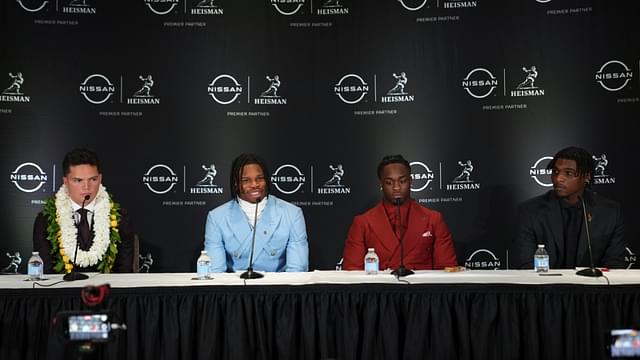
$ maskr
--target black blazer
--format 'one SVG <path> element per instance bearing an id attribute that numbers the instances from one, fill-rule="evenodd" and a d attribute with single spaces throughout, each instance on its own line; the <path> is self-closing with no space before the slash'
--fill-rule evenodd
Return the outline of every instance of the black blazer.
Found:
<path id="1" fill-rule="evenodd" d="M 120 209 L 121 220 L 119 230 L 121 239 L 112 272 L 121 273 L 133 272 L 133 255 L 134 233 L 126 209 Z M 48 225 L 46 216 L 42 212 L 37 215 L 35 220 L 33 232 L 33 247 L 34 251 L 38 251 L 44 263 L 44 273 L 54 273 L 53 268 L 51 252 L 51 245 L 47 237 L 47 227 Z M 77 270 L 87 272 L 97 272 L 97 266 L 93 266 L 88 268 L 77 268 Z M 73 253 L 67 255 L 72 259 Z"/>
<path id="2" fill-rule="evenodd" d="M 557 268 L 557 260 L 564 250 L 562 214 L 559 199 L 552 190 L 545 194 L 526 201 L 520 205 L 518 210 L 517 231 L 512 248 L 513 268 L 533 268 L 533 257 L 538 244 L 544 244 L 549 255 L 550 267 Z M 624 256 L 625 248 L 622 211 L 619 204 L 589 191 L 584 191 L 584 195 L 591 239 L 594 262 L 596 267 L 625 268 Z M 578 267 L 590 267 L 587 239 L 585 227 L 583 225 L 578 245 L 576 263 Z"/>

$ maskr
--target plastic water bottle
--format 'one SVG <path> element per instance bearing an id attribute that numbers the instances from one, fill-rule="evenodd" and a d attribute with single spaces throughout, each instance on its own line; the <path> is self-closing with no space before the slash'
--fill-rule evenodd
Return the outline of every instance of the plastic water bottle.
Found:
<path id="1" fill-rule="evenodd" d="M 379 270 L 379 258 L 377 254 L 375 252 L 374 248 L 368 248 L 368 251 L 364 258 L 364 265 L 365 273 L 368 274 L 377 274 Z"/>
<path id="2" fill-rule="evenodd" d="M 28 279 L 32 281 L 41 280 L 43 277 L 43 261 L 38 252 L 34 251 L 29 259 L 28 264 Z"/>
<path id="3" fill-rule="evenodd" d="M 209 279 L 211 259 L 208 255 L 206 250 L 202 250 L 200 255 L 197 261 L 197 278 L 200 279 Z"/>
<path id="4" fill-rule="evenodd" d="M 535 272 L 549 272 L 549 256 L 545 248 L 545 244 L 539 244 L 534 256 L 534 268 Z"/>

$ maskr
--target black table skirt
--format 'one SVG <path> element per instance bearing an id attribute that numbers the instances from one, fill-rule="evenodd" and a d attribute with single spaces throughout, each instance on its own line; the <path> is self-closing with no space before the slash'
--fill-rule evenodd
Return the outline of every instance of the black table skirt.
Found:
<path id="1" fill-rule="evenodd" d="M 165 287 L 113 289 L 103 305 L 128 325 L 128 331 L 113 336 L 113 340 L 97 350 L 96 357 L 106 359 L 355 359 L 605 359 L 610 328 L 640 327 L 640 286 L 522 285 L 412 285 L 356 284 L 350 285 Z M 0 290 L 0 359 L 52 359 L 65 358 L 59 329 L 51 326 L 51 320 L 58 311 L 88 309 L 82 303 L 78 289 L 5 290 Z"/>

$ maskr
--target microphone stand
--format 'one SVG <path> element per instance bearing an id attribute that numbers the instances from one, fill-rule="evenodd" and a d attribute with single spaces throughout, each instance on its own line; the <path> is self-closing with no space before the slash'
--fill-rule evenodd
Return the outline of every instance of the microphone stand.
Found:
<path id="1" fill-rule="evenodd" d="M 260 273 L 253 271 L 253 259 L 255 244 L 255 238 L 256 234 L 258 205 L 261 200 L 260 198 L 256 198 L 256 203 L 254 221 L 252 239 L 249 266 L 245 272 L 240 275 L 240 278 L 245 279 L 255 279 L 264 277 L 264 275 Z"/>
<path id="2" fill-rule="evenodd" d="M 88 279 L 89 276 L 83 273 L 76 272 L 76 265 L 77 253 L 79 245 L 79 241 L 76 237 L 76 245 L 74 253 L 73 265 L 74 265 L 71 271 L 63 276 L 63 280 L 66 281 L 70 281 L 83 280 Z M 81 207 L 81 209 L 84 209 L 85 203 L 90 197 L 90 195 L 86 195 L 83 200 Z"/>
<path id="3" fill-rule="evenodd" d="M 400 246 L 400 264 L 399 268 L 390 273 L 398 277 L 402 277 L 414 274 L 412 270 L 405 268 L 404 263 L 403 239 L 404 234 L 403 233 L 402 219 L 401 217 L 400 206 L 403 200 L 399 198 L 395 198 L 394 200 L 396 207 L 397 211 L 397 215 L 400 229 L 400 240 L 399 238 Z"/>
<path id="4" fill-rule="evenodd" d="M 591 277 L 599 277 L 603 276 L 602 271 L 596 268 L 594 262 L 592 252 L 591 241 L 588 222 L 586 211 L 585 201 L 584 200 L 584 196 L 580 196 L 582 204 L 583 217 L 585 225 L 586 233 L 587 237 L 588 249 L 590 261 L 590 268 L 586 268 L 582 270 L 577 271 L 576 275 Z"/>

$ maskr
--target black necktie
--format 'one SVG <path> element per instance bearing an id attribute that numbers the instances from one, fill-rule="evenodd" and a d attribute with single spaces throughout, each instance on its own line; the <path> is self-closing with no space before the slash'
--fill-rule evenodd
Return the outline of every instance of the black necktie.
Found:
<path id="1" fill-rule="evenodd" d="M 90 237 L 91 233 L 90 228 L 88 221 L 88 210 L 83 208 L 78 210 L 78 212 L 80 215 L 80 221 L 78 224 L 78 238 L 80 245 L 80 249 L 86 250 L 91 247 L 90 241 L 91 241 Z"/>

